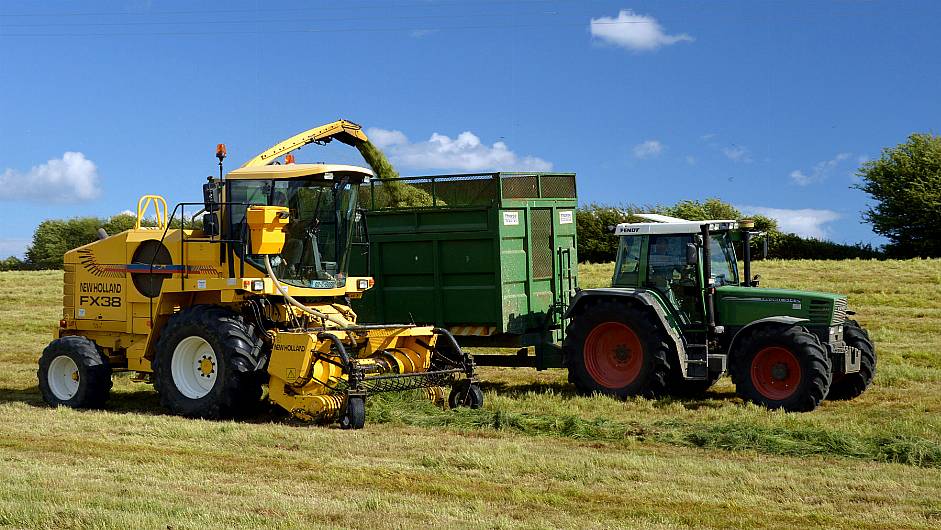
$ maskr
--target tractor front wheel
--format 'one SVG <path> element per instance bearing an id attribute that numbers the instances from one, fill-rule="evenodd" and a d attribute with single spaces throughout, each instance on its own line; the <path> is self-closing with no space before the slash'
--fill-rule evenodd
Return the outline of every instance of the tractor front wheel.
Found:
<path id="1" fill-rule="evenodd" d="M 581 394 L 600 393 L 625 398 L 629 396 L 656 397 L 664 392 L 670 367 L 668 361 L 668 338 L 661 326 L 648 312 L 632 306 L 612 301 L 601 301 L 588 307 L 574 318 L 568 326 L 564 346 L 569 372 L 569 379 Z"/>
<path id="2" fill-rule="evenodd" d="M 793 327 L 785 329 L 778 327 L 765 327 L 750 333 L 735 349 L 731 363 L 731 375 L 739 396 L 748 401 L 773 409 L 802 412 L 814 410 L 827 395 L 831 382 L 832 372 L 830 360 L 817 338 L 802 327 Z"/>
<path id="3" fill-rule="evenodd" d="M 246 412 L 260 401 L 262 393 L 262 372 L 256 369 L 262 342 L 238 315 L 220 307 L 208 306 L 194 306 L 172 316 L 160 334 L 153 363 L 154 385 L 160 396 L 161 404 L 176 414 L 193 417 L 218 418 Z"/>
<path id="4" fill-rule="evenodd" d="M 74 408 L 95 408 L 103 406 L 112 387 L 111 369 L 107 362 L 90 339 L 80 336 L 65 336 L 51 342 L 44 350 L 39 361 L 38 379 L 40 391 L 45 402 L 53 406 L 66 406 Z"/>
<path id="5" fill-rule="evenodd" d="M 849 400 L 859 396 L 871 385 L 876 371 L 876 355 L 875 348 L 866 330 L 859 325 L 856 320 L 847 320 L 844 325 L 844 340 L 847 345 L 858 348 L 861 354 L 859 372 L 844 374 L 835 378 L 826 399 L 835 400 Z"/>

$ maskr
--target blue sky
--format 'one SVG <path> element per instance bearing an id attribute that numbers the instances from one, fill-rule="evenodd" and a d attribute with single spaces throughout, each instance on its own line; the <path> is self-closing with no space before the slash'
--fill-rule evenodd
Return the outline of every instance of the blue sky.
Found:
<path id="1" fill-rule="evenodd" d="M 716 196 L 749 211 L 771 213 L 796 232 L 843 241 L 883 242 L 859 219 L 869 197 L 851 187 L 858 164 L 915 132 L 933 132 L 941 112 L 939 55 L 941 6 L 938 2 L 625 2 L 548 0 L 488 1 L 354 0 L 346 2 L 286 2 L 271 8 L 267 2 L 1 2 L 0 13 L 0 255 L 20 254 L 41 219 L 85 215 L 108 216 L 134 207 L 140 194 L 160 193 L 173 202 L 198 200 L 204 177 L 215 172 L 214 144 L 227 143 L 231 170 L 267 146 L 304 129 L 342 117 L 364 124 L 406 175 L 497 169 L 577 171 L 582 202 L 657 204 Z M 342 145 L 301 150 L 298 161 L 359 162 L 356 152 Z"/>

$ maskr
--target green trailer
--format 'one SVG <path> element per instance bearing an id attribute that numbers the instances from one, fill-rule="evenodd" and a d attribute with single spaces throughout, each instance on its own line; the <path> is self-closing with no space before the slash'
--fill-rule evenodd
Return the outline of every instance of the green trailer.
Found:
<path id="1" fill-rule="evenodd" d="M 540 369 L 562 367 L 561 343 L 565 326 L 563 314 L 578 284 L 575 210 L 578 203 L 574 173 L 509 173 L 505 172 L 414 177 L 390 180 L 374 179 L 361 192 L 360 204 L 365 208 L 368 252 L 353 254 L 351 274 L 374 276 L 377 286 L 352 303 L 362 323 L 414 322 L 431 323 L 449 330 L 463 346 L 516 348 L 516 355 L 474 354 L 477 365 L 528 366 Z"/>

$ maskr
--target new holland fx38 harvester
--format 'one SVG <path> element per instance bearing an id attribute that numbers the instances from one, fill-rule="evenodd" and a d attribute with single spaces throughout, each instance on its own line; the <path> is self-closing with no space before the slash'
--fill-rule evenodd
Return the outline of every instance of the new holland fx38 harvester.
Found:
<path id="1" fill-rule="evenodd" d="M 290 152 L 309 143 L 322 143 L 335 139 L 363 150 L 368 140 L 358 125 L 342 120 L 297 135 L 274 146 L 223 177 L 224 144 L 218 147 L 220 178 L 203 185 L 204 203 L 179 203 L 170 214 L 162 197 L 146 196 L 139 201 L 137 227 L 70 251 L 65 257 L 64 312 L 54 341 L 42 352 L 38 373 L 41 392 L 49 404 L 79 407 L 101 406 L 109 394 L 113 372 L 132 371 L 136 380 L 153 383 L 164 406 L 178 414 L 209 418 L 236 415 L 266 398 L 302 419 L 325 421 L 338 419 L 343 428 L 363 427 L 367 393 L 426 388 L 439 398 L 443 386 L 452 386 L 448 404 L 480 407 L 483 397 L 475 381 L 473 360 L 446 330 L 412 324 L 359 325 L 348 303 L 372 286 L 372 278 L 347 276 L 353 233 L 360 221 L 357 196 L 359 186 L 374 176 L 370 170 L 347 165 L 295 164 Z M 156 227 L 142 227 L 140 223 L 152 204 L 156 213 Z M 202 226 L 196 230 L 177 222 L 202 215 Z M 186 208 L 197 214 L 187 218 Z"/>

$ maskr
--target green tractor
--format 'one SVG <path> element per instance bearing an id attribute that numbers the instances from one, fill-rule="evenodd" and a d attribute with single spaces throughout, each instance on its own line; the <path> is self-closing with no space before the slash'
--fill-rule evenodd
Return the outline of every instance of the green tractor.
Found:
<path id="1" fill-rule="evenodd" d="M 854 399 L 870 386 L 876 369 L 876 352 L 867 332 L 853 319 L 844 295 L 808 291 L 758 288 L 759 277 L 751 278 L 750 242 L 754 235 L 752 222 L 724 220 L 691 221 L 652 214 L 642 214 L 648 222 L 618 224 L 619 248 L 611 288 L 578 290 L 565 314 L 570 320 L 562 348 L 570 380 L 582 393 L 600 393 L 619 396 L 701 395 L 727 370 L 741 398 L 766 407 L 791 411 L 811 411 L 825 399 Z M 742 242 L 744 280 L 739 278 L 735 242 Z"/>

